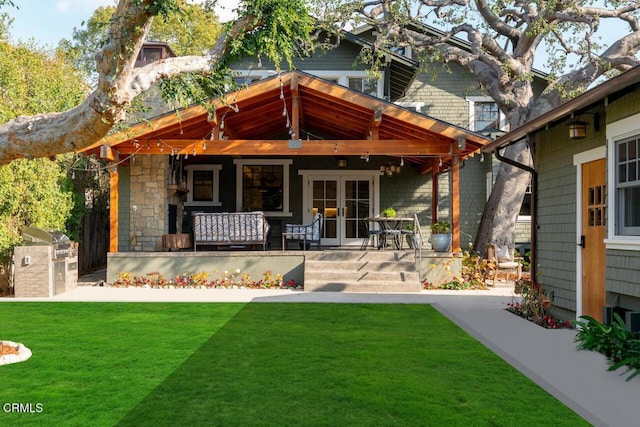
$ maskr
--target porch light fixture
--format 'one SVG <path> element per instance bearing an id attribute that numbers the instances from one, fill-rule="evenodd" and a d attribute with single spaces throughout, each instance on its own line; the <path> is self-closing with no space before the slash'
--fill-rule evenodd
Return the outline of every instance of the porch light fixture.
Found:
<path id="1" fill-rule="evenodd" d="M 347 166 L 347 160 L 343 158 L 339 159 L 338 158 L 337 164 L 338 168 L 346 168 Z"/>
<path id="2" fill-rule="evenodd" d="M 393 176 L 391 175 L 396 174 L 397 174 L 401 173 L 402 167 L 403 166 L 392 164 L 387 164 L 385 165 L 381 165 L 380 167 L 380 171 L 381 175 Z"/>
<path id="3" fill-rule="evenodd" d="M 574 140 L 585 139 L 587 135 L 587 122 L 577 120 L 569 123 L 569 135 L 570 139 Z"/>

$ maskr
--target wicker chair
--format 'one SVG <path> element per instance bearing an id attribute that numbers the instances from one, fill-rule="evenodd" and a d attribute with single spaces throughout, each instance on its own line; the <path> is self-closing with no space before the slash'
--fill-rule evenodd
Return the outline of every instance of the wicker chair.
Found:
<path id="1" fill-rule="evenodd" d="M 492 265 L 493 269 L 490 275 L 491 280 L 495 285 L 499 272 L 506 272 L 505 280 L 509 280 L 511 274 L 513 271 L 518 281 L 522 276 L 522 265 L 520 261 L 513 258 L 512 251 L 507 248 L 505 248 L 506 255 L 499 254 L 494 244 L 487 244 L 486 249 L 486 256 L 488 260 Z"/>

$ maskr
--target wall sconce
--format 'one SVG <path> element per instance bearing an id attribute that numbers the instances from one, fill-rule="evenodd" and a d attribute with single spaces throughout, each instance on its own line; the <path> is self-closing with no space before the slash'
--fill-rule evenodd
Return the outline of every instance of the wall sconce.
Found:
<path id="1" fill-rule="evenodd" d="M 347 160 L 343 158 L 339 159 L 338 158 L 337 164 L 338 168 L 346 168 L 347 166 Z"/>
<path id="2" fill-rule="evenodd" d="M 571 140 L 585 139 L 587 135 L 587 122 L 577 120 L 569 123 L 569 136 Z"/>

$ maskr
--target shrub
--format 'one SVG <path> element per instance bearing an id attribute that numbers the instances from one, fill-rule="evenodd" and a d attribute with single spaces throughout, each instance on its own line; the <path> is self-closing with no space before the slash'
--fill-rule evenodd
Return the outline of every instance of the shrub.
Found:
<path id="1" fill-rule="evenodd" d="M 624 373 L 632 372 L 627 378 L 628 381 L 640 374 L 640 334 L 629 331 L 621 317 L 617 313 L 613 313 L 613 322 L 609 325 L 604 324 L 589 316 L 580 316 L 580 320 L 572 322 L 579 330 L 576 336 L 577 345 L 578 349 L 596 351 L 604 355 L 607 359 L 610 365 L 608 370 L 613 371 L 623 367 L 628 367 Z"/>
<path id="2" fill-rule="evenodd" d="M 478 255 L 465 250 L 462 257 L 462 267 L 461 276 L 459 277 L 454 276 L 451 280 L 439 285 L 431 284 L 427 282 L 423 283 L 423 289 L 443 289 L 454 290 L 477 289 L 487 289 L 485 277 L 488 266 L 487 265 L 487 261 Z"/>
<path id="3" fill-rule="evenodd" d="M 521 295 L 520 300 L 514 300 L 507 305 L 507 310 L 517 315 L 546 328 L 553 329 L 565 328 L 571 326 L 570 322 L 557 320 L 551 313 L 553 296 L 548 295 L 541 284 L 533 283 L 529 277 L 524 277 L 516 281 L 514 293 Z"/>
<path id="4" fill-rule="evenodd" d="M 451 232 L 451 225 L 449 222 L 443 221 L 439 221 L 431 225 L 431 228 L 432 234 L 447 234 Z"/>

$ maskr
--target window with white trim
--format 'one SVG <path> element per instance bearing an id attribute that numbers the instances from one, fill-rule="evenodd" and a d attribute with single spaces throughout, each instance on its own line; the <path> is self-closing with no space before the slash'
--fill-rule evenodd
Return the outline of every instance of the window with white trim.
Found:
<path id="1" fill-rule="evenodd" d="M 378 88 L 378 82 L 379 81 L 361 77 L 348 77 L 348 86 L 350 89 L 358 91 L 373 96 L 377 96 Z"/>
<path id="2" fill-rule="evenodd" d="M 469 96 L 465 98 L 469 105 L 469 129 L 478 132 L 487 129 L 507 131 L 507 127 L 506 117 L 500 110 L 497 104 L 492 98 L 485 96 Z"/>
<path id="3" fill-rule="evenodd" d="M 531 177 L 530 177 L 526 188 L 523 200 L 519 214 L 518 218 L 519 220 L 530 219 L 531 215 L 531 202 L 532 196 Z"/>
<path id="4" fill-rule="evenodd" d="M 219 173 L 222 168 L 222 165 L 187 165 L 185 168 L 187 172 L 187 183 L 188 187 L 187 200 L 185 205 L 190 206 L 222 206 L 219 197 Z"/>
<path id="5" fill-rule="evenodd" d="M 395 104 L 407 109 L 412 110 L 419 113 L 423 113 L 423 110 L 425 106 L 425 102 L 407 102 L 403 101 L 401 102 L 395 102 Z"/>
<path id="6" fill-rule="evenodd" d="M 615 144 L 616 172 L 616 197 L 615 204 L 617 215 L 617 219 L 616 223 L 617 227 L 616 234 L 624 236 L 640 236 L 640 134 L 614 142 Z"/>
<path id="7" fill-rule="evenodd" d="M 480 131 L 489 128 L 498 129 L 499 125 L 499 110 L 497 104 L 494 102 L 474 102 L 474 119 L 473 126 L 476 131 Z"/>
<path id="8" fill-rule="evenodd" d="M 233 161 L 236 166 L 236 181 L 237 185 L 236 196 L 236 210 L 241 211 L 262 211 L 272 216 L 289 216 L 289 170 L 293 160 L 287 159 L 238 159 Z"/>

